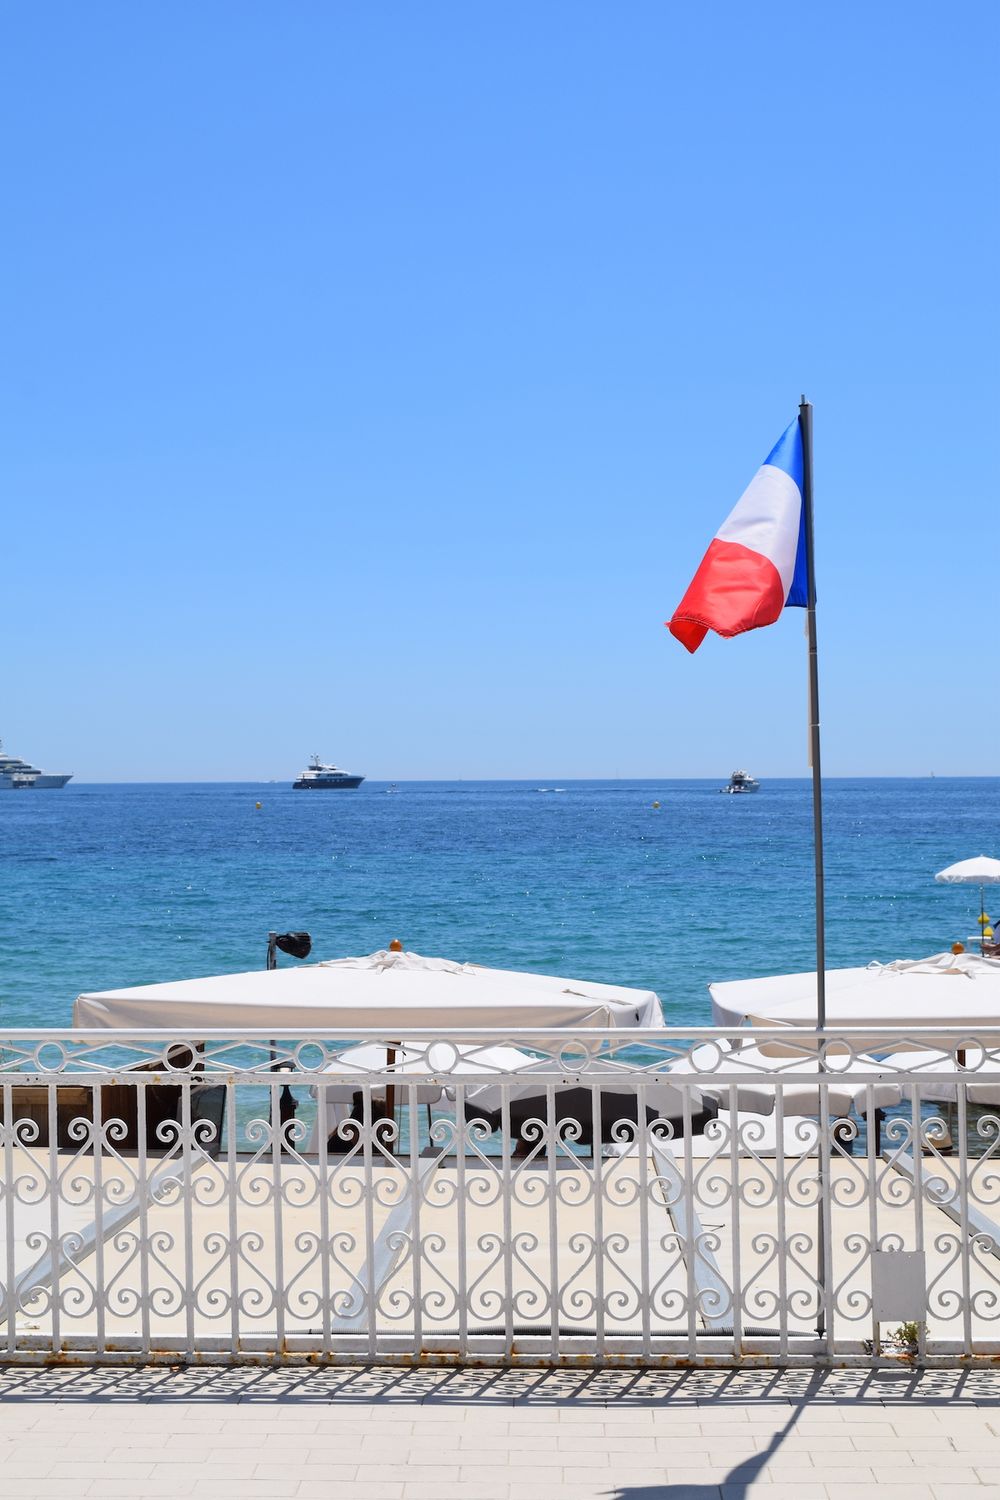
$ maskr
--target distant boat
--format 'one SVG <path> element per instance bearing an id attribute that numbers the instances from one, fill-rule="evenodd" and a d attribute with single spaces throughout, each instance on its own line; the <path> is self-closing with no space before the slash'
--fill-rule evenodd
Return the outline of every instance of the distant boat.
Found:
<path id="1" fill-rule="evenodd" d="M 64 787 L 72 777 L 68 774 L 46 773 L 19 758 L 4 752 L 0 740 L 0 790 L 55 789 Z"/>
<path id="2" fill-rule="evenodd" d="M 398 785 L 395 783 L 391 783 L 385 790 L 386 794 L 394 794 L 398 793 Z"/>
<path id="3" fill-rule="evenodd" d="M 293 783 L 293 789 L 356 789 L 365 780 L 364 776 L 347 772 L 331 764 L 322 763 L 318 755 L 313 755 L 308 767 Z"/>
<path id="4" fill-rule="evenodd" d="M 729 794 L 739 794 L 757 792 L 761 785 L 755 778 L 745 771 L 737 770 L 732 773 L 729 783 L 719 791 Z"/>

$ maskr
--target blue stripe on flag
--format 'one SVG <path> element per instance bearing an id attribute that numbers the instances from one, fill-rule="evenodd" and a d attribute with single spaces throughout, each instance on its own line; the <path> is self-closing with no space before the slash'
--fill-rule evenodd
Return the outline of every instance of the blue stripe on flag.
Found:
<path id="1" fill-rule="evenodd" d="M 765 463 L 781 470 L 791 477 L 802 497 L 804 482 L 804 465 L 800 422 L 797 416 L 776 443 Z M 805 539 L 805 505 L 800 503 L 800 523 L 795 565 L 792 580 L 784 607 L 808 607 L 807 567 Z"/>
<path id="2" fill-rule="evenodd" d="M 791 477 L 802 495 L 804 480 L 804 468 L 800 424 L 797 416 L 779 439 L 764 462 L 780 469 Z"/>
<path id="3" fill-rule="evenodd" d="M 805 526 L 805 508 L 803 503 L 800 508 L 800 522 L 795 564 L 792 580 L 784 607 L 808 607 L 808 589 Z"/>

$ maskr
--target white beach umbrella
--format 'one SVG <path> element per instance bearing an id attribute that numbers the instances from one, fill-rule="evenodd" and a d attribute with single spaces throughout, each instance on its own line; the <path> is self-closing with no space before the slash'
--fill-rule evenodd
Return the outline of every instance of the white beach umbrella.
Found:
<path id="1" fill-rule="evenodd" d="M 827 1026 L 834 1028 L 873 1026 L 892 1029 L 929 1026 L 970 1028 L 1000 1026 L 1000 961 L 971 954 L 944 953 L 921 959 L 827 971 Z M 816 1027 L 816 977 L 814 971 L 787 975 L 710 984 L 715 1024 L 735 1027 L 744 1023 Z"/>
<path id="2" fill-rule="evenodd" d="M 956 863 L 935 874 L 935 880 L 944 883 L 972 884 L 982 886 L 1000 883 L 1000 860 L 983 855 Z"/>
<path id="3" fill-rule="evenodd" d="M 935 874 L 935 880 L 941 883 L 978 885 L 980 894 L 980 925 L 982 938 L 982 928 L 986 925 L 983 888 L 988 884 L 1000 884 L 1000 860 L 984 855 L 958 862 Z"/>
<path id="4" fill-rule="evenodd" d="M 489 968 L 406 952 L 379 952 L 366 956 L 284 968 L 173 981 L 80 995 L 74 1004 L 74 1026 L 126 1029 L 167 1028 L 190 1036 L 215 1028 L 232 1032 L 279 1027 L 287 1035 L 308 1031 L 364 1028 L 383 1035 L 414 1028 L 429 1031 L 476 1028 L 507 1029 L 517 1027 L 663 1027 L 662 1009 L 655 992 L 582 980 Z"/>

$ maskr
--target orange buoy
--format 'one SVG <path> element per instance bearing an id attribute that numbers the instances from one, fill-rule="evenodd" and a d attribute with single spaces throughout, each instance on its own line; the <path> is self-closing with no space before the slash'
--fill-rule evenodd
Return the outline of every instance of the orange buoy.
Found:
<path id="1" fill-rule="evenodd" d="M 389 952 L 403 952 L 403 944 L 398 938 L 394 938 L 389 945 Z"/>

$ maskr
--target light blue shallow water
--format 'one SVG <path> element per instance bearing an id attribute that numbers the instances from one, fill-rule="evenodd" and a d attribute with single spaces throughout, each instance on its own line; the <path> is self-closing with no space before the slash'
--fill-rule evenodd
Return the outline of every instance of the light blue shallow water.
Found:
<path id="1" fill-rule="evenodd" d="M 756 797 L 720 797 L 717 782 L 545 782 L 564 791 L 538 792 L 538 783 L 403 783 L 389 796 L 383 783 L 367 783 L 357 792 L 304 793 L 271 784 L 86 786 L 71 783 L 64 791 L 0 794 L 0 862 L 4 887 L 0 923 L 0 1019 L 4 1025 L 68 1025 L 74 996 L 88 990 L 262 966 L 268 929 L 306 928 L 313 934 L 315 957 L 333 957 L 385 947 L 394 936 L 423 953 L 655 988 L 670 1022 L 689 1024 L 708 1021 L 707 981 L 814 967 L 811 787 L 804 781 L 768 781 Z M 835 966 L 930 953 L 976 930 L 977 891 L 934 885 L 933 872 L 956 859 L 1000 851 L 995 811 L 1000 781 L 942 779 L 836 780 L 826 785 L 828 964 Z"/>

